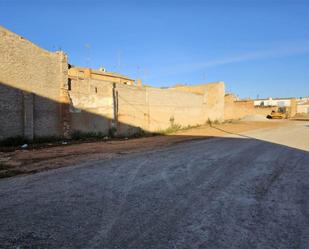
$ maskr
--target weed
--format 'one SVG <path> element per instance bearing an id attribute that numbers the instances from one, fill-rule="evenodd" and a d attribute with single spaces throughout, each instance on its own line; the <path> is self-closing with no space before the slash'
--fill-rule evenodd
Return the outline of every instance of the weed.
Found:
<path id="1" fill-rule="evenodd" d="M 205 123 L 210 126 L 215 125 L 217 125 L 221 123 L 220 121 L 216 119 L 214 120 L 212 120 L 208 118 L 207 122 Z"/>
<path id="2" fill-rule="evenodd" d="M 212 122 L 213 123 L 211 119 L 208 118 L 207 122 L 206 123 L 207 125 L 212 126 Z"/>
<path id="3" fill-rule="evenodd" d="M 162 135 L 173 133 L 182 129 L 182 126 L 178 124 L 174 124 L 169 127 L 163 130 L 158 130 L 160 131 L 156 132 Z"/>

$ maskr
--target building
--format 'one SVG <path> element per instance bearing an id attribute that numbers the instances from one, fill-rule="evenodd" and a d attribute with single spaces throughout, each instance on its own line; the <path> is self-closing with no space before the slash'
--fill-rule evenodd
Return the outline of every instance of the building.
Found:
<path id="1" fill-rule="evenodd" d="M 102 68 L 98 70 L 96 70 L 88 68 L 69 66 L 68 75 L 70 79 L 83 78 L 83 79 L 87 78 L 97 80 L 122 84 L 131 85 L 136 85 L 135 80 L 132 79 L 128 77 L 117 73 L 107 72 L 106 71 L 106 70 Z"/>
<path id="2" fill-rule="evenodd" d="M 271 107 L 276 108 L 273 110 L 277 111 L 288 114 L 287 115 L 287 117 L 292 117 L 296 115 L 297 109 L 297 102 L 296 98 L 270 98 L 266 99 L 258 99 L 254 100 L 254 106 L 257 107 Z"/>
<path id="3" fill-rule="evenodd" d="M 142 86 L 140 79 L 135 81 L 129 77 L 114 73 L 107 72 L 103 69 L 98 70 L 68 65 L 68 57 L 63 51 L 51 52 L 43 49 L 24 38 L 0 26 L 0 140 L 17 137 L 23 137 L 30 140 L 49 137 L 69 137 L 76 132 L 108 134 L 112 132 L 124 136 L 132 135 L 141 131 L 154 131 L 163 130 L 175 124 L 183 126 L 204 124 L 209 120 L 224 121 L 224 96 L 225 90 L 224 83 L 202 84 L 191 87 L 162 89 Z"/>
<path id="4" fill-rule="evenodd" d="M 261 106 L 278 107 L 290 107 L 291 105 L 291 100 L 294 98 L 270 98 L 266 99 L 255 99 L 254 102 L 254 106 Z"/>

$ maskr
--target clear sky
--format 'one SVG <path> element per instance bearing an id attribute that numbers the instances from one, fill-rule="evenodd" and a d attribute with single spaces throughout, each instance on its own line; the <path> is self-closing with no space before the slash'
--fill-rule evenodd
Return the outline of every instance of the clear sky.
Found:
<path id="1" fill-rule="evenodd" d="M 53 51 L 61 49 L 68 53 L 70 63 L 77 66 L 88 66 L 94 68 L 104 67 L 109 71 L 115 71 L 136 78 L 142 78 L 143 82 L 155 86 L 171 86 L 177 83 L 194 84 L 215 81 L 225 81 L 227 91 L 236 93 L 241 97 L 270 97 L 309 96 L 309 0 L 283 0 L 279 1 L 271 0 L 241 1 L 225 0 L 214 1 L 152 0 L 137 1 L 61 0 L 34 1 L 26 0 L 0 0 L 0 24 L 32 41 L 43 48 Z"/>

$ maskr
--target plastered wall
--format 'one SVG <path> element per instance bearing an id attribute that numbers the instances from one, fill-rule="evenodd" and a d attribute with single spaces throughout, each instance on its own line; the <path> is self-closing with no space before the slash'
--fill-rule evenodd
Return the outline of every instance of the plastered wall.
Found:
<path id="1" fill-rule="evenodd" d="M 70 114 L 70 128 L 71 132 L 77 131 L 88 132 L 100 132 L 107 133 L 112 126 L 113 116 L 113 84 L 110 82 L 101 81 L 87 78 L 85 79 L 77 79 L 71 80 L 71 88 L 68 92 L 69 97 L 70 101 L 70 106 L 69 110 Z"/>
<path id="2" fill-rule="evenodd" d="M 200 95 L 204 96 L 203 97 L 203 106 L 206 119 L 208 120 L 216 121 L 214 120 L 223 121 L 224 119 L 224 105 L 225 87 L 224 82 L 215 82 L 213 83 L 209 83 L 190 86 L 179 86 L 172 88 L 179 91 L 181 91 L 188 92 Z"/>
<path id="3" fill-rule="evenodd" d="M 148 131 L 154 131 L 163 130 L 173 125 L 179 125 L 183 126 L 203 124 L 209 119 L 214 120 L 223 120 L 224 116 L 224 84 L 222 83 L 208 85 L 201 85 L 202 91 L 190 91 L 188 86 L 186 90 L 175 88 L 165 89 L 161 89 L 149 87 L 139 87 L 123 85 L 117 85 L 118 107 L 118 120 L 121 125 L 119 129 L 121 133 L 129 132 L 136 126 Z M 125 124 L 129 125 L 127 128 Z"/>
<path id="4" fill-rule="evenodd" d="M 204 110 L 203 97 L 204 96 L 180 91 L 167 89 L 145 88 L 130 87 L 123 85 L 117 85 L 118 105 L 118 120 L 120 124 L 119 130 L 121 133 L 128 132 L 132 132 L 133 127 L 139 127 L 148 131 L 156 131 L 165 129 L 175 124 L 184 126 L 191 125 L 202 124 L 207 121 Z"/>
<path id="5" fill-rule="evenodd" d="M 71 129 L 88 132 L 93 131 L 107 132 L 114 124 L 118 134 L 125 135 L 129 135 L 134 133 L 141 129 L 148 131 L 156 131 L 163 130 L 173 125 L 179 125 L 184 126 L 202 124 L 206 123 L 209 117 L 213 120 L 219 119 L 223 119 L 224 98 L 222 90 L 225 87 L 221 83 L 217 85 L 213 84 L 209 91 L 204 89 L 202 93 L 197 93 L 175 89 L 162 89 L 147 87 L 130 86 L 123 84 L 114 84 L 110 82 L 94 80 L 95 79 L 72 79 L 69 94 L 71 101 Z"/>

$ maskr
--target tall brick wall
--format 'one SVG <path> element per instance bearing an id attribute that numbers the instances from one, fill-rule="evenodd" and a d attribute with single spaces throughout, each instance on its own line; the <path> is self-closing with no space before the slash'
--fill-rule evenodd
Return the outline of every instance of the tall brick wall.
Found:
<path id="1" fill-rule="evenodd" d="M 23 92 L 20 90 L 2 84 L 0 79 L 0 140 L 9 137 L 13 137 L 23 135 L 24 131 L 24 107 Z"/>
<path id="2" fill-rule="evenodd" d="M 25 39 L 11 32 L 0 26 L 0 93 L 1 97 L 0 104 L 0 139 L 17 135 L 30 137 L 28 138 L 43 136 L 62 135 L 60 99 L 61 91 L 67 83 L 67 58 L 63 52 L 58 52 L 52 53 L 42 49 Z"/>

